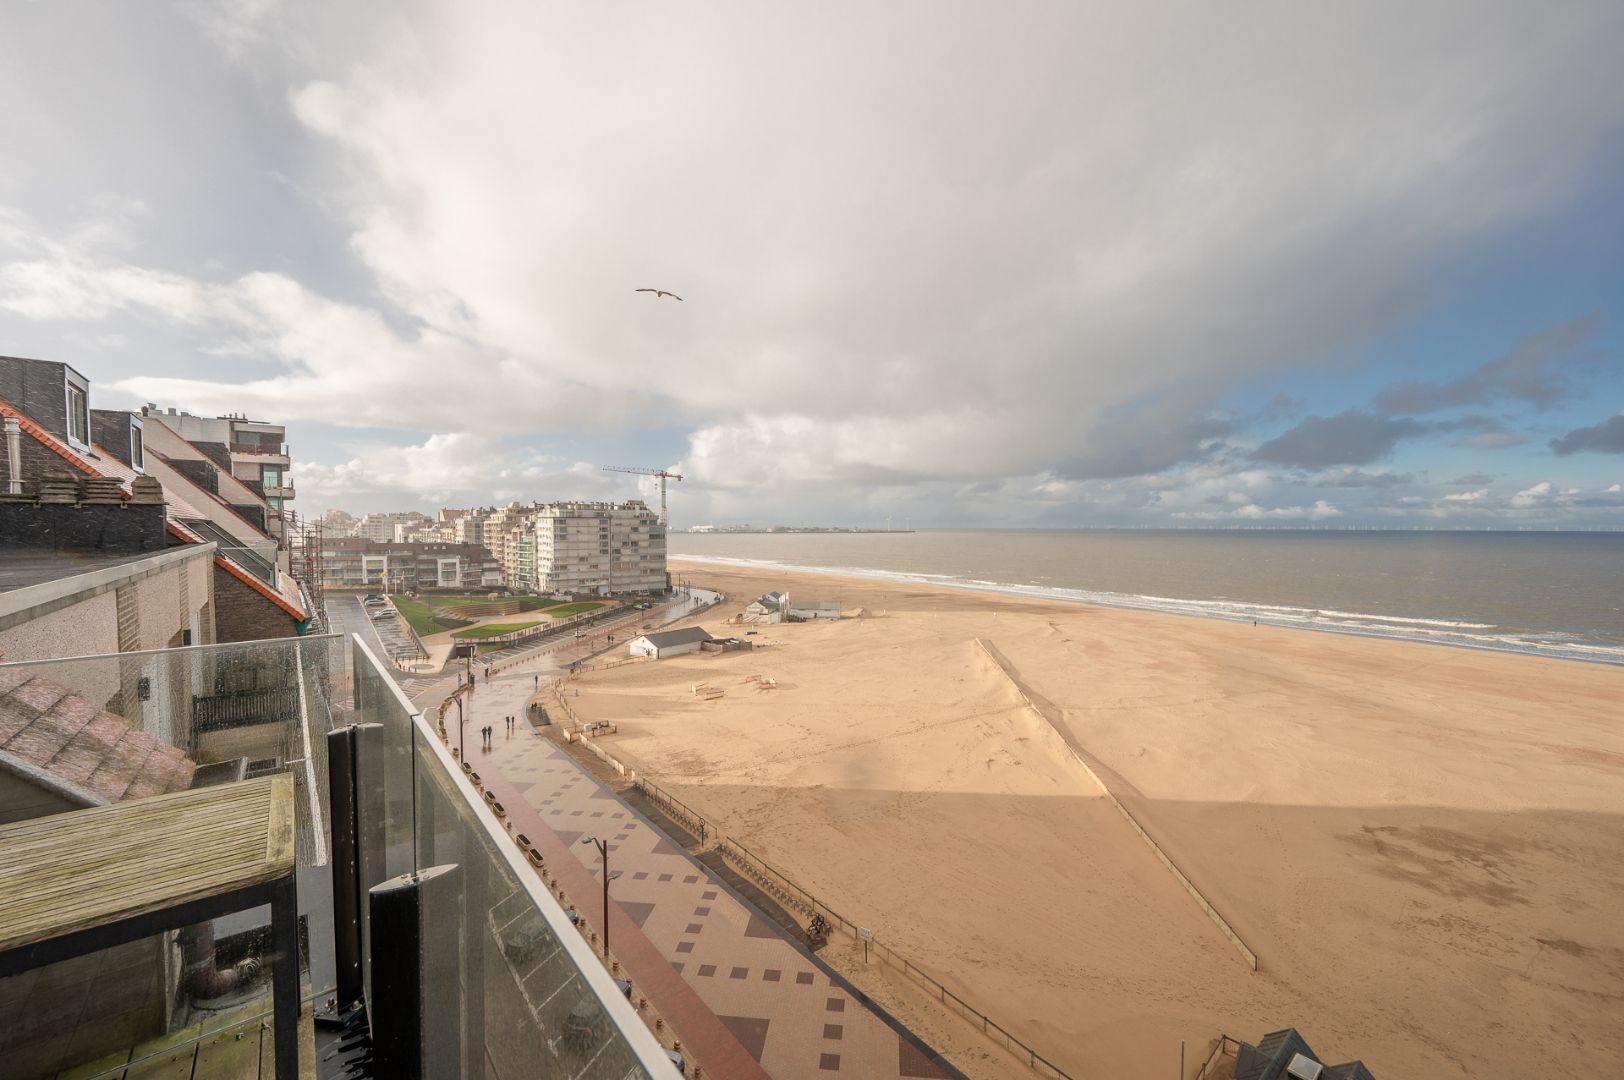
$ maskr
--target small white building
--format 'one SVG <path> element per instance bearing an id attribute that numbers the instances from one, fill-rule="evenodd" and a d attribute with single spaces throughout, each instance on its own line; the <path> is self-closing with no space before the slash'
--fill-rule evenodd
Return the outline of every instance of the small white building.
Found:
<path id="1" fill-rule="evenodd" d="M 631 657 L 650 657 L 661 659 L 693 652 L 699 651 L 703 644 L 712 640 L 711 635 L 701 627 L 691 627 L 682 629 L 644 634 L 629 643 L 628 652 Z"/>
<path id="2" fill-rule="evenodd" d="M 788 621 L 809 621 L 817 619 L 839 619 L 842 613 L 838 601 L 796 600 L 786 600 L 785 613 Z"/>
<path id="3" fill-rule="evenodd" d="M 745 615 L 761 618 L 772 616 L 779 616 L 783 611 L 787 598 L 784 594 L 774 591 L 759 597 L 745 608 Z"/>

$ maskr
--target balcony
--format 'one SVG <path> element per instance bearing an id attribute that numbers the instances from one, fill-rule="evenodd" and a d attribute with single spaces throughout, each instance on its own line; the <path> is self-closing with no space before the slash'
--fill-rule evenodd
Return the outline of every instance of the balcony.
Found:
<path id="1" fill-rule="evenodd" d="M 235 457 L 250 458 L 270 464 L 279 458 L 283 464 L 288 461 L 287 444 L 253 444 L 233 442 L 229 444 L 229 452 Z"/>
<path id="2" fill-rule="evenodd" d="M 450 1077 L 663 1077 L 674 1073 L 662 1050 L 446 747 L 358 639 L 323 636 L 0 665 L 0 728 L 13 729 L 0 778 L 28 776 L 27 798 L 0 799 L 0 882 L 0 1048 L 7 1076 L 101 1079 L 140 1075 L 239 1077 L 317 1075 L 312 1011 L 322 1015 L 330 998 L 365 1000 L 375 1047 L 388 1009 L 410 985 L 453 1005 L 429 1012 L 440 1064 L 429 1074 Z M 404 886 L 437 892 L 433 924 L 411 950 L 391 931 L 388 948 L 372 949 L 370 920 L 353 902 Z M 39 900 L 39 881 L 64 881 L 57 861 L 79 860 L 100 891 L 52 903 Z M 274 849 L 255 829 L 286 837 L 284 862 L 257 871 L 253 860 Z M 202 869 L 236 857 L 250 869 L 221 869 L 221 890 L 201 889 Z M 259 887 L 282 890 L 282 907 L 266 909 Z"/>

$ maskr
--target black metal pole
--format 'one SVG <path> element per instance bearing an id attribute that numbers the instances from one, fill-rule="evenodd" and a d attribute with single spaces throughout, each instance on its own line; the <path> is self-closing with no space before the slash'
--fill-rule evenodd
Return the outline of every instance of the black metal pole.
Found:
<path id="1" fill-rule="evenodd" d="M 603 863 L 603 949 L 605 960 L 609 958 L 609 888 L 610 874 L 608 862 L 608 846 L 607 841 L 598 841 Z"/>
<path id="2" fill-rule="evenodd" d="M 459 759 L 466 762 L 466 756 L 464 740 L 464 725 L 465 721 L 463 703 L 463 697 L 460 695 L 455 698 L 459 711 Z"/>

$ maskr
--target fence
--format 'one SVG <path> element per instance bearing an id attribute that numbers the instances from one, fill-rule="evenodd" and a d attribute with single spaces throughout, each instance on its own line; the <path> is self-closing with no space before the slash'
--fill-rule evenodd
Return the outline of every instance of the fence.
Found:
<path id="1" fill-rule="evenodd" d="M 1217 1063 L 1222 1056 L 1237 1054 L 1241 1042 L 1225 1034 L 1221 1035 L 1196 1075 L 1195 1080 L 1208 1080 L 1210 1071 Z"/>

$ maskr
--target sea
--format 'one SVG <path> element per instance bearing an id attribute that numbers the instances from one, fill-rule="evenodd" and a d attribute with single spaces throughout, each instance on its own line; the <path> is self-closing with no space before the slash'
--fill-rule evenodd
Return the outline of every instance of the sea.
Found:
<path id="1" fill-rule="evenodd" d="M 1142 530 L 933 530 L 865 533 L 669 533 L 670 557 L 749 567 L 829 573 L 1335 632 L 1624 664 L 1624 532 L 1509 532 Z"/>

